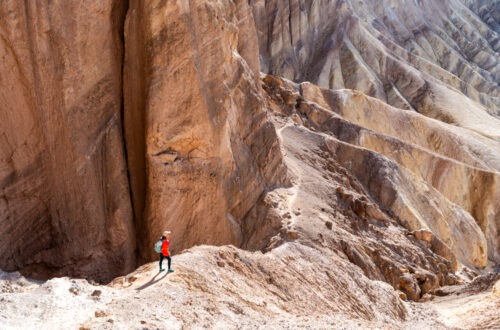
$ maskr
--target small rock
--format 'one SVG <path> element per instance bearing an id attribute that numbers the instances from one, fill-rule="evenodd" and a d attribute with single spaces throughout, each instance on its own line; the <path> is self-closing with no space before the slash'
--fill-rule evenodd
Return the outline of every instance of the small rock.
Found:
<path id="1" fill-rule="evenodd" d="M 114 320 L 112 319 L 108 319 L 107 322 L 110 323 L 114 323 Z"/>
<path id="2" fill-rule="evenodd" d="M 218 260 L 217 263 L 218 266 L 221 267 L 225 267 L 225 262 L 221 260 Z"/>
<path id="3" fill-rule="evenodd" d="M 407 296 L 404 292 L 398 291 L 399 298 L 405 301 L 407 300 Z"/>
<path id="4" fill-rule="evenodd" d="M 77 288 L 73 287 L 71 287 L 70 289 L 69 287 L 69 292 L 70 292 L 75 295 L 78 295 L 79 294 L 79 290 Z"/>
<path id="5" fill-rule="evenodd" d="M 410 274 L 402 274 L 402 275 L 399 279 L 399 289 L 404 292 L 406 293 L 407 297 L 414 301 L 418 301 L 420 297 L 421 291 L 420 287 L 417 284 Z"/>
<path id="6" fill-rule="evenodd" d="M 287 230 L 287 237 L 290 239 L 295 239 L 299 238 L 299 233 L 297 231 L 293 230 L 289 230 L 288 232 Z"/>
<path id="7" fill-rule="evenodd" d="M 226 259 L 226 253 L 224 251 L 220 251 L 219 253 L 219 257 L 223 259 Z"/>
<path id="8" fill-rule="evenodd" d="M 421 294 L 424 294 L 430 291 L 439 287 L 439 281 L 437 276 L 432 273 L 429 272 L 424 270 L 419 270 L 415 275 L 416 279 L 419 281 L 421 290 Z"/>
<path id="9" fill-rule="evenodd" d="M 414 236 L 419 240 L 422 240 L 426 242 L 431 242 L 433 237 L 434 237 L 433 233 L 431 231 L 423 229 L 421 229 L 413 232 Z"/>
<path id="10" fill-rule="evenodd" d="M 434 299 L 434 296 L 428 293 L 427 293 L 423 295 L 422 298 L 419 299 L 419 302 L 425 302 L 430 301 Z"/>
<path id="11" fill-rule="evenodd" d="M 351 202 L 351 208 L 355 214 L 362 218 L 365 218 L 366 216 L 366 203 L 358 199 L 356 199 Z"/>
<path id="12" fill-rule="evenodd" d="M 238 271 L 243 272 L 244 270 L 244 265 L 242 263 L 238 262 L 236 262 L 234 266 L 234 268 Z"/>
<path id="13" fill-rule="evenodd" d="M 500 280 L 498 280 L 495 284 L 492 290 L 492 295 L 495 297 L 500 297 Z"/>
<path id="14" fill-rule="evenodd" d="M 449 291 L 445 290 L 442 289 L 444 288 L 437 288 L 432 291 L 432 295 L 433 294 L 436 296 L 440 296 L 440 297 L 449 295 L 450 293 Z"/>
<path id="15" fill-rule="evenodd" d="M 281 94 L 285 103 L 285 104 L 290 105 L 295 105 L 296 103 L 297 98 L 297 94 L 291 93 L 283 93 Z"/>
<path id="16" fill-rule="evenodd" d="M 107 316 L 107 313 L 101 310 L 97 310 L 99 311 L 95 311 L 95 317 L 102 317 Z"/>
<path id="17" fill-rule="evenodd" d="M 93 297 L 100 297 L 102 293 L 102 291 L 100 290 L 94 290 L 91 295 Z"/>
<path id="18" fill-rule="evenodd" d="M 333 227 L 333 223 L 330 221 L 326 221 L 325 224 L 327 228 L 331 230 Z"/>
<path id="19" fill-rule="evenodd" d="M 146 324 L 147 322 L 143 320 L 141 320 L 140 323 L 142 324 Z"/>
<path id="20" fill-rule="evenodd" d="M 130 276 L 128 279 L 128 280 L 130 283 L 134 282 L 139 278 L 136 276 Z"/>
<path id="21" fill-rule="evenodd" d="M 453 274 L 449 273 L 447 273 L 445 277 L 446 281 L 446 285 L 455 285 L 460 284 L 460 281 L 458 277 Z"/>

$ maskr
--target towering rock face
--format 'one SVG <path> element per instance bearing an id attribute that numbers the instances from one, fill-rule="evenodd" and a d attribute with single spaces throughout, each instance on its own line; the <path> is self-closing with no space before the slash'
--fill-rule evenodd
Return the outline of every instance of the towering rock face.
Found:
<path id="1" fill-rule="evenodd" d="M 120 36 L 126 9 L 122 1 L 3 1 L 0 5 L 0 259 L 0 268 L 7 270 L 23 269 L 27 274 L 39 277 L 68 274 L 104 279 L 129 271 L 135 266 L 135 240 L 121 128 L 120 112 L 122 89 L 121 77 L 122 41 Z"/>
<path id="2" fill-rule="evenodd" d="M 479 133 L 496 139 L 500 139 L 499 120 L 500 91 L 499 39 L 494 16 L 485 16 L 490 25 L 484 22 L 461 1 L 432 2 L 412 1 L 401 2 L 397 1 L 305 1 L 251 0 L 259 38 L 261 71 L 299 82 L 309 81 L 326 88 L 347 88 L 356 89 L 399 108 L 415 110 L 427 116 L 471 129 Z M 472 8 L 486 15 L 487 6 L 469 1 Z M 493 114 L 497 118 L 492 118 L 487 113 Z"/>
<path id="3" fill-rule="evenodd" d="M 276 133 L 263 108 L 258 69 L 258 47 L 251 12 L 246 1 L 132 1 L 128 14 L 125 34 L 126 40 L 125 73 L 125 126 L 135 213 L 138 224 L 139 250 L 143 261 L 153 257 L 152 245 L 166 228 L 173 230 L 172 243 L 176 251 L 198 244 L 229 244 L 240 245 L 242 241 L 242 219 L 266 189 L 284 182 L 285 174 L 281 165 L 281 156 Z"/>

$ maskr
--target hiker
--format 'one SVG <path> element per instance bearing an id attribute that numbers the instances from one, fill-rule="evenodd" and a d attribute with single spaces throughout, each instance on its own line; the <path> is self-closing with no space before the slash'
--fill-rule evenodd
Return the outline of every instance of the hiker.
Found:
<path id="1" fill-rule="evenodd" d="M 164 257 L 162 253 L 162 247 L 163 243 L 166 239 L 166 237 L 165 236 L 161 236 L 159 240 L 155 243 L 154 248 L 155 252 L 158 253 L 159 257 L 159 264 L 160 272 L 164 270 L 162 266 L 162 264 Z"/>
<path id="2" fill-rule="evenodd" d="M 162 266 L 162 262 L 165 257 L 168 261 L 168 272 L 174 272 L 171 268 L 171 259 L 169 251 L 169 240 L 171 232 L 166 230 L 163 234 L 162 239 L 161 251 L 160 256 L 160 272 L 165 270 Z"/>

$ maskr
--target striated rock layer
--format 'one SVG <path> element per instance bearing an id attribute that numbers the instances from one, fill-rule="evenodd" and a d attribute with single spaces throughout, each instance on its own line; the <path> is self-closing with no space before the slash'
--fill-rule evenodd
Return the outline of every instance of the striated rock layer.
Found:
<path id="1" fill-rule="evenodd" d="M 299 82 L 310 81 L 324 88 L 345 88 L 356 89 L 399 108 L 413 110 L 436 119 L 468 128 L 486 136 L 499 139 L 499 130 L 490 124 L 500 125 L 499 114 L 500 97 L 499 32 L 495 24 L 495 10 L 490 14 L 485 14 L 489 8 L 498 7 L 498 1 L 491 1 L 488 5 L 470 4 L 473 9 L 482 13 L 487 24 L 460 0 L 440 2 L 409 1 L 403 4 L 399 1 L 386 0 L 360 1 L 307 1 L 251 0 L 259 38 L 261 71 Z"/>

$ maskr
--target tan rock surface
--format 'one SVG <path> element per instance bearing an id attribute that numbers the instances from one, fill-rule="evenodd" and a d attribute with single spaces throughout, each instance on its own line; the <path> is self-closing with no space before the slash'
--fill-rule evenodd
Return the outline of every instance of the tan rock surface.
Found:
<path id="1" fill-rule="evenodd" d="M 0 6 L 0 236 L 0 266 L 5 270 L 23 269 L 25 273 L 37 277 L 70 274 L 104 280 L 131 271 L 135 266 L 135 239 L 121 129 L 121 59 L 123 50 L 121 32 L 126 8 L 121 1 L 56 1 L 1 1 Z"/>
<path id="2" fill-rule="evenodd" d="M 172 245 L 175 252 L 199 244 L 241 244 L 243 239 L 241 220 L 265 190 L 285 182 L 285 172 L 281 165 L 281 156 L 275 131 L 264 110 L 258 71 L 258 48 L 250 9 L 245 1 L 141 2 L 132 0 L 127 19 L 125 34 L 127 52 L 125 58 L 125 128 L 139 241 L 139 253 L 142 261 L 156 257 L 151 247 L 165 228 L 172 230 Z"/>
<path id="3" fill-rule="evenodd" d="M 0 319 L 3 329 L 19 329 L 29 323 L 32 327 L 48 327 L 52 329 L 83 328 L 95 329 L 138 328 L 178 329 L 187 328 L 238 328 L 249 329 L 259 327 L 278 329 L 300 328 L 369 329 L 418 328 L 422 329 L 493 328 L 500 324 L 496 313 L 500 299 L 491 295 L 491 291 L 479 293 L 458 292 L 450 296 L 438 297 L 427 303 L 406 302 L 399 299 L 386 283 L 375 281 L 367 281 L 357 268 L 345 260 L 295 243 L 287 243 L 270 253 L 248 252 L 229 247 L 196 247 L 174 257 L 176 272 L 170 274 L 157 272 L 157 264 L 144 265 L 132 274 L 117 279 L 107 286 L 93 285 L 84 280 L 57 278 L 38 283 L 13 273 L 0 273 Z M 225 267 L 216 266 L 220 261 Z"/>

